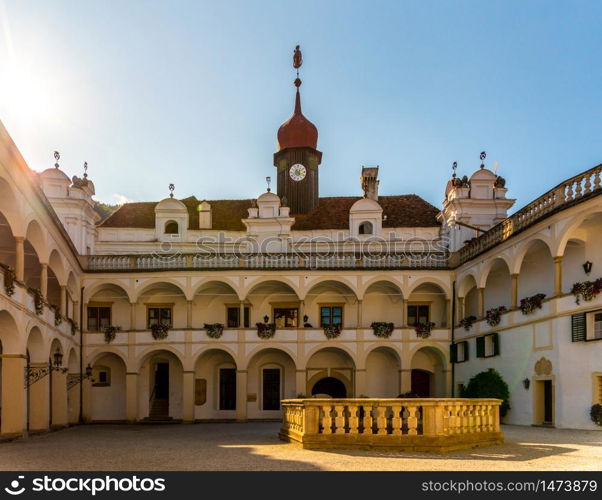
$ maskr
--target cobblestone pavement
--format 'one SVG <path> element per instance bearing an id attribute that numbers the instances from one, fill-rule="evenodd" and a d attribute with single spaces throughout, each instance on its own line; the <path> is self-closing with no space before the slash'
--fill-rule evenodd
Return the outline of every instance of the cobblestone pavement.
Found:
<path id="1" fill-rule="evenodd" d="M 602 432 L 567 430 L 513 426 L 502 426 L 507 442 L 503 445 L 443 454 L 410 452 L 360 451 L 339 450 L 319 451 L 304 450 L 295 445 L 284 443 L 277 438 L 279 423 L 257 423 L 233 424 L 164 425 L 93 425 L 73 427 L 65 430 L 0 444 L 0 470 L 7 470 L 602 470 Z"/>

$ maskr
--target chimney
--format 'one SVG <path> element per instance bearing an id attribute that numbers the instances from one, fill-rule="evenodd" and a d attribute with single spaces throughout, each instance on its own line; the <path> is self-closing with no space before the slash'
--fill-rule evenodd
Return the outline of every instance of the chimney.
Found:
<path id="1" fill-rule="evenodd" d="M 364 197 L 377 201 L 378 201 L 378 192 L 379 180 L 377 179 L 379 167 L 377 166 L 375 167 L 362 167 L 362 171 L 360 179 L 362 188 L 364 192 Z"/>

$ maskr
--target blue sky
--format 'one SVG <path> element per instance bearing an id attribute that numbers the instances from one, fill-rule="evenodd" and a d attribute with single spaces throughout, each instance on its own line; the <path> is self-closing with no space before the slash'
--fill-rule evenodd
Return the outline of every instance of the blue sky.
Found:
<path id="1" fill-rule="evenodd" d="M 417 193 L 439 207 L 452 162 L 457 160 L 460 174 L 470 174 L 479 166 L 479 151 L 487 150 L 489 167 L 496 161 L 519 208 L 560 181 L 602 162 L 602 1 L 332 1 L 162 1 L 0 0 L 0 117 L 32 168 L 40 171 L 53 165 L 53 150 L 60 150 L 62 168 L 70 175 L 81 174 L 83 161 L 88 161 L 98 200 L 158 200 L 168 195 L 168 183 L 176 184 L 176 195 L 212 199 L 257 197 L 265 188 L 265 177 L 274 174 L 272 163 L 278 126 L 292 114 L 294 98 L 292 52 L 295 44 L 301 44 L 304 56 L 302 96 L 304 113 L 319 127 L 319 148 L 324 154 L 320 177 L 321 196 L 360 195 L 359 174 L 362 165 L 381 165 L 381 194 Z"/>

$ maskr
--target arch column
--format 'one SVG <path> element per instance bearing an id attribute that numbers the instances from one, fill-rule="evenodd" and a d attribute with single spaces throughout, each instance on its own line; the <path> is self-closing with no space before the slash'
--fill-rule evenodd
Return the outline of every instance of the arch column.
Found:
<path id="1" fill-rule="evenodd" d="M 129 423 L 137 422 L 138 418 L 138 372 L 126 372 L 126 418 Z"/>
<path id="2" fill-rule="evenodd" d="M 408 314 L 407 311 L 407 306 L 408 302 L 406 298 L 402 298 L 401 305 L 402 303 L 402 328 L 408 328 L 407 321 Z"/>
<path id="3" fill-rule="evenodd" d="M 136 310 L 137 304 L 136 302 L 134 303 L 130 303 L 130 330 L 135 330 L 137 329 L 136 320 Z"/>
<path id="4" fill-rule="evenodd" d="M 16 253 L 15 258 L 15 276 L 17 280 L 22 281 L 24 280 L 24 267 L 25 263 L 24 246 L 24 237 L 20 236 L 14 236 L 15 241 L 16 245 L 15 250 Z"/>
<path id="5" fill-rule="evenodd" d="M 42 263 L 40 263 L 41 269 L 40 283 L 40 287 L 41 295 L 45 298 L 47 297 L 48 285 L 48 264 Z"/>
<path id="6" fill-rule="evenodd" d="M 458 313 L 459 319 L 463 319 L 466 316 L 465 311 L 465 298 L 463 297 L 458 297 Z"/>
<path id="7" fill-rule="evenodd" d="M 355 383 L 354 394 L 353 396 L 358 397 L 365 395 L 366 389 L 366 368 L 360 369 L 355 369 Z"/>
<path id="8" fill-rule="evenodd" d="M 183 421 L 186 423 L 192 423 L 194 420 L 194 381 L 195 371 L 183 371 Z"/>
<path id="9" fill-rule="evenodd" d="M 555 269 L 554 294 L 557 296 L 562 294 L 562 266 L 563 256 L 555 256 L 554 259 Z"/>
<path id="10" fill-rule="evenodd" d="M 190 329 L 192 328 L 192 321 L 193 305 L 193 301 L 189 300 L 187 302 L 187 321 L 186 326 L 189 330 Z"/>
<path id="11" fill-rule="evenodd" d="M 247 370 L 237 370 L 236 375 L 236 415 L 237 421 L 241 422 L 245 422 L 247 419 L 247 383 L 248 375 Z"/>
<path id="12" fill-rule="evenodd" d="M 26 360 L 24 355 L 18 355 L 2 354 L 2 394 L 1 398 L 2 404 L 2 416 L 0 432 L 3 436 L 15 436 L 22 435 L 25 428 L 26 408 L 26 404 L 24 384 L 24 371 L 26 364 Z"/>
<path id="13" fill-rule="evenodd" d="M 362 328 L 363 320 L 363 300 L 359 299 L 358 298 L 357 305 L 357 321 L 356 328 Z"/>
<path id="14" fill-rule="evenodd" d="M 83 382 L 81 382 L 81 377 L 80 373 L 75 374 L 69 374 L 71 375 L 75 375 L 80 378 L 80 382 L 71 387 L 68 391 L 68 422 L 70 425 L 77 424 L 79 420 L 79 403 L 80 397 L 79 384 Z"/>
<path id="15" fill-rule="evenodd" d="M 60 285 L 60 313 L 63 317 L 67 317 L 67 287 L 64 285 Z"/>
<path id="16" fill-rule="evenodd" d="M 483 287 L 479 287 L 478 290 L 478 303 L 479 317 L 482 318 L 485 316 L 485 302 L 484 298 L 485 288 Z"/>
<path id="17" fill-rule="evenodd" d="M 52 396 L 51 421 L 51 428 L 57 428 L 66 427 L 68 424 L 68 413 L 67 390 L 67 374 L 62 372 L 61 370 L 54 370 L 51 372 Z"/>
<path id="18" fill-rule="evenodd" d="M 511 309 L 516 309 L 518 306 L 518 283 L 519 273 L 512 273 L 511 276 Z"/>
<path id="19" fill-rule="evenodd" d="M 49 424 L 49 377 L 46 376 L 33 383 L 29 388 L 29 431 L 37 431 L 48 430 Z M 30 363 L 30 367 L 47 367 L 49 363 Z"/>
<path id="20" fill-rule="evenodd" d="M 400 369 L 400 392 L 401 394 L 406 393 L 411 391 L 411 369 Z"/>
<path id="21" fill-rule="evenodd" d="M 302 394 L 308 397 L 307 391 L 307 387 L 306 370 L 302 370 L 298 369 L 296 372 L 296 395 Z"/>
<path id="22" fill-rule="evenodd" d="M 244 301 L 240 301 L 239 308 L 239 328 L 244 328 L 244 309 L 245 305 Z"/>

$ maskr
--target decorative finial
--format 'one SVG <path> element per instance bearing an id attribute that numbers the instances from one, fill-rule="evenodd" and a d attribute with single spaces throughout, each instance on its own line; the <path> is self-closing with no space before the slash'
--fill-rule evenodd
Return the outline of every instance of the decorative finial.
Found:
<path id="1" fill-rule="evenodd" d="M 174 188 L 175 190 L 175 185 L 172 183 L 170 183 L 169 186 L 170 194 L 170 198 L 173 198 L 174 195 L 173 194 Z"/>
<path id="2" fill-rule="evenodd" d="M 83 173 L 84 178 L 87 178 L 88 176 L 87 172 L 88 168 L 88 164 L 87 161 L 85 161 L 83 166 L 84 170 L 84 175 Z"/>
<path id="3" fill-rule="evenodd" d="M 266 177 L 267 188 L 267 192 L 271 192 L 270 185 L 271 181 L 271 177 L 269 176 Z"/>
<path id="4" fill-rule="evenodd" d="M 455 178 L 456 176 L 456 172 L 458 164 L 454 161 L 452 165 L 453 175 L 452 173 L 452 178 Z"/>
<path id="5" fill-rule="evenodd" d="M 299 77 L 299 69 L 302 65 L 303 61 L 302 58 L 302 54 L 300 49 L 300 45 L 296 45 L 294 52 L 293 59 L 293 66 L 297 71 L 297 77 L 294 83 L 298 89 L 302 82 Z"/>
<path id="6" fill-rule="evenodd" d="M 58 151 L 54 151 L 55 165 L 54 165 L 57 170 L 59 167 L 60 153 Z"/>
<path id="7" fill-rule="evenodd" d="M 483 150 L 480 154 L 481 165 L 480 166 L 481 169 L 484 169 L 485 165 L 484 166 L 484 161 L 486 157 L 486 152 L 484 151 Z"/>

